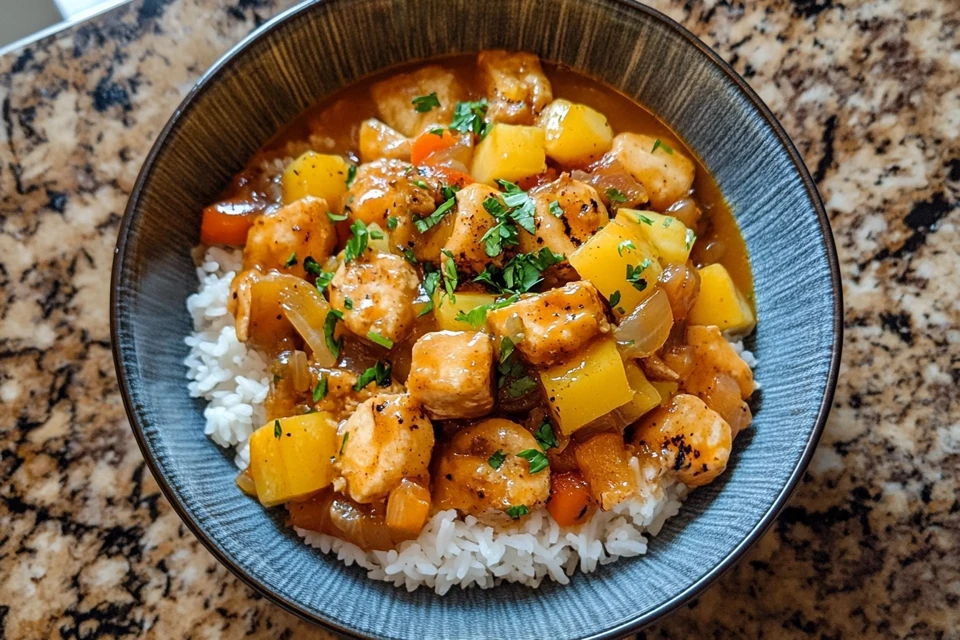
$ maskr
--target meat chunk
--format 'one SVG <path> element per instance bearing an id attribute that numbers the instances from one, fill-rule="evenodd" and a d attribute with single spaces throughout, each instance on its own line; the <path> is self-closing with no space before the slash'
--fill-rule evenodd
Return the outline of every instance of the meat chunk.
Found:
<path id="1" fill-rule="evenodd" d="M 596 190 L 591 186 L 573 179 L 567 174 L 563 174 L 558 180 L 536 188 L 530 192 L 536 205 L 535 222 L 537 233 L 533 235 L 521 229 L 519 235 L 520 250 L 526 253 L 538 252 L 542 247 L 548 247 L 555 253 L 567 256 L 609 222 L 609 214 Z M 558 218 L 557 211 L 561 214 Z"/>
<path id="2" fill-rule="evenodd" d="M 362 122 L 359 131 L 359 148 L 361 162 L 366 163 L 385 158 L 410 162 L 411 148 L 410 140 L 397 131 L 377 119 L 371 118 Z"/>
<path id="3" fill-rule="evenodd" d="M 329 206 L 323 198 L 307 197 L 287 205 L 272 213 L 259 216 L 249 231 L 243 253 L 243 269 L 259 268 L 264 272 L 275 269 L 301 277 L 307 276 L 302 262 L 308 255 L 321 264 L 331 255 L 337 240 L 335 228 L 326 214 Z M 296 261 L 288 265 L 295 254 Z"/>
<path id="4" fill-rule="evenodd" d="M 646 449 L 662 459 L 666 469 L 675 473 L 680 481 L 689 486 L 700 486 L 710 483 L 725 470 L 731 452 L 732 438 L 730 425 L 716 412 L 708 408 L 704 402 L 695 396 L 687 394 L 677 394 L 667 406 L 656 409 L 643 418 L 637 428 L 634 437 L 634 444 L 642 450 Z"/>
<path id="5" fill-rule="evenodd" d="M 481 332 L 440 331 L 426 334 L 417 341 L 413 349 L 411 372 L 407 380 L 407 386 L 411 396 L 422 403 L 428 415 L 434 419 L 475 418 L 489 413 L 493 409 L 494 403 L 492 371 L 494 362 L 494 353 L 492 339 L 488 334 Z"/>
<path id="6" fill-rule="evenodd" d="M 434 500 L 440 509 L 454 508 L 468 515 L 485 516 L 500 514 L 513 507 L 525 506 L 530 511 L 544 504 L 549 497 L 550 485 L 550 469 L 545 467 L 532 474 L 531 465 L 535 463 L 517 454 L 528 451 L 541 451 L 532 434 L 516 423 L 503 419 L 489 419 L 458 431 L 446 446 L 439 459 L 434 484 Z"/>
<path id="7" fill-rule="evenodd" d="M 374 85 L 371 89 L 372 96 L 377 105 L 381 118 L 390 126 L 408 137 L 415 137 L 428 129 L 438 125 L 445 126 L 451 122 L 456 103 L 465 99 L 466 93 L 452 72 L 439 66 L 430 65 L 409 73 L 395 75 Z M 432 94 L 436 94 L 440 106 L 423 113 L 417 111 L 413 102 L 414 98 Z"/>
<path id="8" fill-rule="evenodd" d="M 342 313 L 345 327 L 359 337 L 366 339 L 372 331 L 395 343 L 402 342 L 412 331 L 416 318 L 416 311 L 413 304 L 418 294 L 419 280 L 413 267 L 402 258 L 393 254 L 375 253 L 363 259 L 354 260 L 339 267 L 331 282 L 330 289 L 330 304 Z"/>
<path id="9" fill-rule="evenodd" d="M 429 478 L 429 465 L 434 444 L 433 426 L 420 407 L 410 396 L 405 395 L 378 395 L 360 404 L 351 417 L 338 428 L 340 446 L 335 466 L 341 477 L 334 481 L 334 487 L 359 503 L 369 503 L 384 498 L 406 478 Z"/>
<path id="10" fill-rule="evenodd" d="M 413 172 L 410 164 L 399 160 L 383 159 L 361 165 L 358 169 L 356 176 L 345 196 L 346 210 L 352 221 L 358 219 L 368 225 L 376 223 L 385 232 L 388 228 L 388 217 L 396 218 L 397 226 L 389 232 L 391 244 L 407 246 L 414 236 L 413 216 L 423 217 L 433 212 L 436 207 L 432 189 Z"/>
<path id="11" fill-rule="evenodd" d="M 734 436 L 749 425 L 752 419 L 752 414 L 745 400 L 752 395 L 754 388 L 753 372 L 723 336 L 716 326 L 692 326 L 687 328 L 687 343 L 693 348 L 695 365 L 683 383 L 684 391 L 698 396 L 713 410 L 720 414 L 730 426 Z"/>
<path id="12" fill-rule="evenodd" d="M 680 153 L 679 149 L 669 149 L 661 145 L 654 151 L 657 140 L 649 136 L 632 133 L 621 133 L 614 138 L 612 147 L 608 155 L 616 158 L 637 181 L 641 183 L 647 192 L 651 207 L 657 211 L 664 211 L 672 204 L 687 196 L 693 183 L 695 167 L 692 161 Z"/>
<path id="13" fill-rule="evenodd" d="M 490 105 L 487 114 L 487 119 L 492 122 L 531 125 L 542 109 L 553 100 L 551 84 L 542 70 L 538 56 L 523 52 L 509 52 L 501 50 L 480 51 L 477 61 L 485 94 L 490 96 Z"/>
<path id="14" fill-rule="evenodd" d="M 490 263 L 502 268 L 504 258 L 503 254 L 490 258 L 485 252 L 483 236 L 498 223 L 482 204 L 490 197 L 500 198 L 500 194 L 497 190 L 485 185 L 474 183 L 463 188 L 456 195 L 457 208 L 452 232 L 444 246 L 444 250 L 450 252 L 459 271 L 470 274 L 479 274 Z"/>
<path id="15" fill-rule="evenodd" d="M 589 344 L 598 336 L 610 331 L 599 294 L 594 286 L 587 281 L 578 281 L 519 301 L 488 313 L 488 323 L 499 339 L 515 334 L 512 318 L 518 318 L 523 337 L 514 347 L 527 361 L 536 366 L 547 367 L 567 361 L 570 356 Z"/>

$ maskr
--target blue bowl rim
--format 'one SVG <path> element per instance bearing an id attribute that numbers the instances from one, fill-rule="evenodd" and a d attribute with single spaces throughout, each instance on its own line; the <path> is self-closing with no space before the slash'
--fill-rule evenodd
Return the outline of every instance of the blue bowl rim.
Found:
<path id="1" fill-rule="evenodd" d="M 817 187 L 794 144 L 773 113 L 758 95 L 728 63 L 686 28 L 664 14 L 635 0 L 610 0 L 646 15 L 676 33 L 703 54 L 736 85 L 758 110 L 786 150 L 815 208 L 827 252 L 833 296 L 833 340 L 827 381 L 813 430 L 793 471 L 775 501 L 750 532 L 722 561 L 676 596 L 657 607 L 588 637 L 593 640 L 621 637 L 638 631 L 671 613 L 707 588 L 733 566 L 773 523 L 797 487 L 814 454 L 828 418 L 836 387 L 842 353 L 843 319 L 842 289 L 838 257 L 830 223 Z M 170 134 L 189 107 L 242 51 L 284 23 L 319 4 L 337 3 L 341 0 L 306 0 L 273 17 L 240 41 L 216 61 L 197 81 L 162 129 L 146 158 L 131 192 L 119 230 L 112 269 L 110 308 L 111 341 L 115 367 L 126 414 L 144 459 L 164 495 L 184 523 L 211 554 L 247 585 L 280 607 L 302 619 L 347 636 L 359 638 L 367 637 L 326 617 L 316 615 L 271 589 L 247 573 L 212 540 L 194 518 L 164 477 L 150 449 L 133 404 L 131 388 L 119 346 L 120 268 L 124 261 L 127 242 L 137 202 L 155 161 Z"/>

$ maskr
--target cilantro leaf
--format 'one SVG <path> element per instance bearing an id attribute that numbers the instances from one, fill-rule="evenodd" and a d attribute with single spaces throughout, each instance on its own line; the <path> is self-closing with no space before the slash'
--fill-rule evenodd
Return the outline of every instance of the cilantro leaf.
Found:
<path id="1" fill-rule="evenodd" d="M 289 268 L 298 264 L 297 256 L 295 252 L 288 257 L 285 263 L 285 268 Z"/>
<path id="2" fill-rule="evenodd" d="M 366 337 L 373 342 L 387 349 L 392 349 L 395 343 L 391 340 L 374 331 L 369 331 Z"/>
<path id="3" fill-rule="evenodd" d="M 334 222 L 338 222 L 346 220 L 349 216 L 345 214 L 336 214 L 330 211 L 327 211 L 326 214 L 329 219 Z"/>
<path id="4" fill-rule="evenodd" d="M 326 376 L 321 376 L 319 379 L 312 392 L 312 397 L 314 402 L 318 402 L 325 398 L 328 392 L 328 380 Z"/>
<path id="5" fill-rule="evenodd" d="M 352 234 L 346 243 L 344 253 L 344 262 L 347 263 L 359 257 L 363 254 L 367 247 L 370 234 L 363 220 L 357 219 L 350 227 Z"/>
<path id="6" fill-rule="evenodd" d="M 352 185 L 356 177 L 357 171 L 357 165 L 350 165 L 348 168 L 346 180 L 346 187 L 349 189 Z"/>
<path id="7" fill-rule="evenodd" d="M 545 418 L 544 420 L 534 435 L 534 436 L 541 448 L 545 451 L 551 448 L 555 448 L 559 446 L 558 440 L 553 429 L 551 422 Z"/>
<path id="8" fill-rule="evenodd" d="M 274 421 L 274 436 L 276 439 L 280 439 L 282 435 L 282 429 L 280 421 L 278 419 Z"/>
<path id="9" fill-rule="evenodd" d="M 343 313 L 335 309 L 331 309 L 326 316 L 324 324 L 324 336 L 327 347 L 331 352 L 336 360 L 339 357 L 343 342 L 342 336 L 339 340 L 334 340 L 335 331 L 337 323 L 342 319 Z"/>
<path id="10" fill-rule="evenodd" d="M 616 307 L 620 301 L 621 297 L 621 293 L 618 289 L 611 294 L 609 299 L 609 303 L 611 307 Z"/>
<path id="11" fill-rule="evenodd" d="M 628 198 L 619 190 L 611 187 L 606 190 L 605 192 L 611 203 L 621 204 L 627 202 Z"/>
<path id="12" fill-rule="evenodd" d="M 417 113 L 426 113 L 435 108 L 439 108 L 441 105 L 435 91 L 427 95 L 414 97 L 411 101 Z"/>
<path id="13" fill-rule="evenodd" d="M 503 464 L 507 455 L 499 448 L 494 454 L 490 456 L 488 460 L 488 464 L 494 469 L 498 470 Z"/>
<path id="14" fill-rule="evenodd" d="M 618 255 L 622 257 L 624 250 L 631 250 L 635 251 L 637 249 L 635 244 L 630 240 L 625 240 L 618 243 L 617 249 Z"/>
<path id="15" fill-rule="evenodd" d="M 374 381 L 381 387 L 389 386 L 390 382 L 391 367 L 378 359 L 374 366 L 367 369 L 361 373 L 353 387 L 354 391 L 360 391 Z"/>
<path id="16" fill-rule="evenodd" d="M 455 105 L 453 118 L 449 128 L 460 133 L 473 133 L 477 135 L 483 136 L 486 128 L 484 120 L 488 107 L 488 103 L 484 98 L 478 101 L 459 102 Z"/>
<path id="17" fill-rule="evenodd" d="M 535 474 L 549 467 L 549 463 L 548 459 L 544 453 L 537 449 L 528 449 L 515 454 L 519 457 L 528 460 L 530 473 Z"/>
<path id="18" fill-rule="evenodd" d="M 444 202 L 432 213 L 425 217 L 414 216 L 414 224 L 416 228 L 420 233 L 424 233 L 440 222 L 445 215 L 452 209 L 455 203 L 455 197 L 450 197 Z"/>
<path id="19" fill-rule="evenodd" d="M 392 231 L 396 229 L 399 223 L 399 219 L 395 216 L 391 215 L 387 217 L 386 223 L 387 229 Z"/>
<path id="20" fill-rule="evenodd" d="M 508 516 L 514 520 L 518 519 L 522 516 L 529 514 L 529 508 L 525 505 L 514 505 L 516 506 L 511 506 L 505 511 Z"/>
<path id="21" fill-rule="evenodd" d="M 558 200 L 553 200 L 555 201 L 550 202 L 548 208 L 550 213 L 554 216 L 558 218 L 562 217 L 564 212 L 560 205 Z"/>
<path id="22" fill-rule="evenodd" d="M 657 138 L 654 143 L 651 153 L 655 153 L 658 149 L 658 148 L 662 148 L 665 152 L 669 154 L 673 154 L 673 149 L 665 143 L 659 138 Z"/>

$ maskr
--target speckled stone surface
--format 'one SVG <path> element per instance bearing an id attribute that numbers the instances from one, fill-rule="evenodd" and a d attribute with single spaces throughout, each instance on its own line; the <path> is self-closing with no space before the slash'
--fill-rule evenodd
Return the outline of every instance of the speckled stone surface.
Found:
<path id="1" fill-rule="evenodd" d="M 657 1 L 650 3 L 685 25 L 734 65 L 779 117 L 815 175 L 831 218 L 840 256 L 846 306 L 843 367 L 831 420 L 809 472 L 780 520 L 740 564 L 700 598 L 642 634 L 648 638 L 959 637 L 960 618 L 960 294 L 960 4 L 935 0 L 692 2 Z M 321 632 L 265 601 L 219 565 L 181 524 L 147 471 L 124 415 L 111 360 L 108 319 L 109 275 L 118 222 L 141 162 L 162 125 L 199 75 L 235 42 L 292 1 L 139 0 L 0 58 L 0 603 L 0 638 L 125 636 L 184 637 L 326 637 Z"/>

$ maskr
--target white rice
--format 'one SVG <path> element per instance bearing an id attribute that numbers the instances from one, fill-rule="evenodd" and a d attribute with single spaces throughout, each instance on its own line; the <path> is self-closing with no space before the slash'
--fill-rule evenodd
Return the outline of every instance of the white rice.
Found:
<path id="1" fill-rule="evenodd" d="M 649 536 L 656 536 L 667 519 L 677 514 L 688 489 L 684 485 L 661 477 L 655 470 L 641 467 L 636 459 L 631 460 L 640 489 L 637 494 L 606 513 L 598 511 L 589 522 L 577 527 L 559 527 L 544 508 L 533 512 L 516 525 L 498 530 L 471 517 L 459 518 L 454 510 L 441 511 L 431 518 L 417 539 L 402 543 L 396 550 L 367 552 L 341 539 L 298 528 L 296 532 L 311 546 L 335 555 L 348 566 L 354 563 L 366 569 L 368 577 L 406 587 L 410 592 L 425 585 L 444 595 L 452 586 L 490 588 L 506 581 L 537 587 L 545 577 L 566 585 L 577 568 L 586 574 L 618 559 L 646 554 Z M 240 267 L 240 252 L 210 247 L 198 269 L 200 289 L 186 301 L 194 322 L 194 333 L 185 340 L 191 351 L 186 360 L 189 394 L 207 400 L 205 433 L 218 445 L 234 450 L 237 467 L 244 469 L 249 461 L 248 438 L 265 420 L 264 402 L 270 387 L 266 359 L 237 339 L 232 315 L 226 310 L 232 279 Z M 753 355 L 736 342 L 734 346 L 749 365 L 755 365 Z"/>

